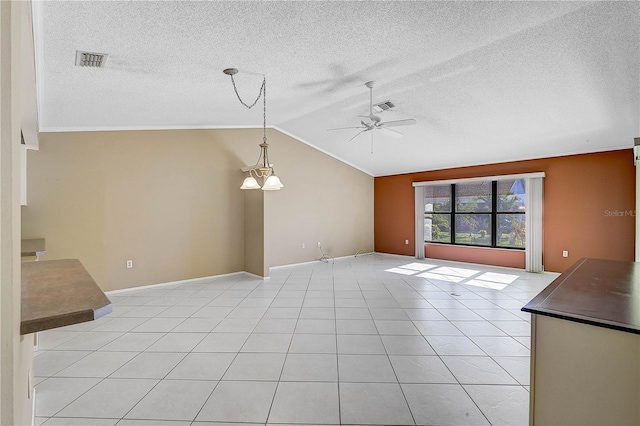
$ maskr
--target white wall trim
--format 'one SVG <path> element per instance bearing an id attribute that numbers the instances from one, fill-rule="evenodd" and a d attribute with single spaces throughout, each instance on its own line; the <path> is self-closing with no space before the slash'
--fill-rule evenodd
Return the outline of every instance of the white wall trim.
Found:
<path id="1" fill-rule="evenodd" d="M 192 125 L 188 126 L 180 125 L 160 125 L 156 126 L 102 126 L 80 127 L 52 127 L 40 126 L 40 133 L 57 133 L 92 132 L 107 132 L 130 131 L 150 131 L 173 130 L 222 130 L 245 129 L 262 129 L 262 126 L 250 125 Z M 267 126 L 267 128 L 274 128 L 271 126 Z"/>
<path id="2" fill-rule="evenodd" d="M 515 163 L 533 160 L 545 160 L 570 156 L 592 154 L 631 149 L 633 148 L 627 144 L 620 144 L 611 146 L 587 150 L 583 149 L 579 149 L 550 154 L 544 157 L 536 156 L 515 157 L 492 159 L 490 163 L 482 161 L 453 165 L 446 165 L 435 168 L 411 169 L 401 170 L 387 174 L 375 175 L 375 177 L 384 177 L 410 174 L 425 173 L 439 171 L 446 171 L 450 170 L 481 166 L 490 166 L 501 165 L 507 163 Z"/>
<path id="3" fill-rule="evenodd" d="M 255 278 L 262 280 L 270 280 L 270 278 L 269 276 L 263 277 L 259 275 L 255 274 L 245 271 L 244 270 L 244 274 L 249 276 Z"/>
<path id="4" fill-rule="evenodd" d="M 108 295 L 112 295 L 134 291 L 146 289 L 155 288 L 173 285 L 181 284 L 194 283 L 227 277 L 238 275 L 242 275 L 246 274 L 253 275 L 248 273 L 244 271 L 239 271 L 239 272 L 210 276 L 190 279 L 180 280 L 162 283 L 159 283 L 142 286 L 128 288 L 115 290 L 103 292 Z"/>
<path id="5" fill-rule="evenodd" d="M 289 264 L 282 265 L 272 266 L 269 267 L 270 272 L 271 270 L 275 270 L 282 269 L 292 267 L 306 265 L 312 264 L 320 262 L 319 260 L 315 260 L 311 261 L 297 263 Z"/>
<path id="6" fill-rule="evenodd" d="M 43 69 L 44 61 L 44 37 L 42 29 L 44 28 L 42 7 L 44 7 L 43 2 L 35 1 L 30 1 L 31 11 L 31 17 L 33 38 L 34 60 L 34 69 L 36 81 L 36 98 L 37 120 L 37 131 L 42 132 L 40 124 L 43 116 L 44 92 L 44 73 Z"/>
<path id="7" fill-rule="evenodd" d="M 182 130 L 223 130 L 246 129 L 262 129 L 262 126 L 248 125 L 191 125 L 187 126 L 181 125 L 166 125 L 164 126 L 126 126 L 110 127 L 106 126 L 100 127 L 50 127 L 40 126 L 39 132 L 44 133 L 81 132 L 87 132 L 128 131 Z M 356 165 L 297 136 L 277 126 L 267 126 L 267 128 L 275 130 L 300 142 L 308 146 L 358 170 L 370 176 L 374 177 L 373 173 Z"/>
<path id="8" fill-rule="evenodd" d="M 245 275 L 262 280 L 270 280 L 270 277 L 264 277 L 245 271 L 231 273 L 211 276 L 189 279 L 173 281 L 169 282 L 152 284 L 148 285 L 108 291 L 104 292 L 107 295 L 113 295 L 141 290 L 182 284 L 195 283 L 239 275 Z M 321 263 L 319 259 L 314 261 L 304 262 L 292 264 L 273 266 L 268 269 L 275 270 L 292 267 L 317 263 Z M 358 256 L 362 256 L 374 254 L 380 254 L 392 256 L 396 256 L 390 254 L 371 252 L 366 253 L 359 253 Z M 355 255 L 348 255 L 335 258 L 333 259 L 335 260 L 355 257 Z"/>
<path id="9" fill-rule="evenodd" d="M 490 180 L 522 179 L 535 178 L 545 178 L 545 172 L 534 172 L 532 173 L 502 175 L 468 178 L 441 180 L 429 181 L 415 182 L 411 185 L 414 187 L 429 186 L 450 184 L 461 183 L 466 183 Z"/>
<path id="10" fill-rule="evenodd" d="M 272 128 L 309 146 L 335 159 L 356 169 L 360 171 L 373 177 L 376 177 L 373 173 L 362 168 L 338 156 L 315 145 L 310 142 L 295 135 L 277 126 L 272 126 Z"/>
<path id="11" fill-rule="evenodd" d="M 194 283 L 205 281 L 215 280 L 221 278 L 239 275 L 246 275 L 257 278 L 261 280 L 269 280 L 271 277 L 263 277 L 244 271 L 190 279 L 173 281 L 123 289 L 106 291 L 105 295 L 113 295 L 148 289 L 157 288 L 174 285 Z M 403 255 L 388 253 L 374 252 L 361 253 L 357 256 L 377 255 L 385 257 L 393 257 L 405 259 L 409 261 L 415 260 L 414 256 Z M 304 262 L 293 264 L 283 265 L 270 267 L 270 270 L 275 270 L 318 263 L 321 261 L 315 259 L 314 261 Z M 425 258 L 420 260 L 429 260 L 446 263 L 467 264 L 472 264 L 474 263 L 450 260 L 434 259 Z M 492 268 L 509 269 L 519 271 L 523 271 L 523 269 L 499 266 L 478 264 L 479 265 Z M 355 258 L 355 255 L 348 255 L 335 258 L 334 260 L 350 258 Z M 545 274 L 560 275 L 557 273 L 544 271 Z"/>
<path id="12" fill-rule="evenodd" d="M 380 255 L 380 256 L 397 257 L 403 258 L 409 260 L 415 260 L 415 256 L 406 255 L 402 255 L 390 253 L 377 252 L 373 252 L 373 254 Z M 420 259 L 423 260 L 425 259 Z"/>
<path id="13" fill-rule="evenodd" d="M 304 262 L 282 265 L 272 266 L 268 269 L 273 270 L 283 269 L 286 268 L 300 266 L 318 263 L 322 261 L 319 260 L 314 260 L 312 261 Z M 350 258 L 356 258 L 356 254 L 351 254 L 353 255 L 349 255 L 338 257 L 333 258 L 334 262 L 336 260 Z M 357 256 L 358 257 L 374 254 L 377 254 L 374 252 L 368 252 L 366 253 L 358 253 Z"/>

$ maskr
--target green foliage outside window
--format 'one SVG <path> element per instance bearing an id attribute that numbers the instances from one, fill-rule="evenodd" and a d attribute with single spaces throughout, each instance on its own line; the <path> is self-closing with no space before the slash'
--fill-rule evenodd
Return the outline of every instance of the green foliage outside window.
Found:
<path id="1" fill-rule="evenodd" d="M 523 179 L 488 181 L 449 185 L 425 187 L 425 242 L 515 248 L 525 248 L 525 188 Z M 452 211 L 452 199 L 455 192 L 455 211 Z M 452 227 L 455 231 L 452 242 Z"/>

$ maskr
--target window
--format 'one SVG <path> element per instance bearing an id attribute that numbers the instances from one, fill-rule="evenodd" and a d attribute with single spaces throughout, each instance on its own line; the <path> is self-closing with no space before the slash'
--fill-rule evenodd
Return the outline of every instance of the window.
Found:
<path id="1" fill-rule="evenodd" d="M 424 242 L 491 247 L 525 249 L 525 192 L 523 179 L 504 179 L 506 180 L 482 181 L 466 183 L 426 186 L 424 190 Z"/>
<path id="2" fill-rule="evenodd" d="M 451 243 L 451 185 L 444 186 L 435 186 L 425 187 L 424 191 L 425 195 L 425 226 L 424 230 L 425 240 L 443 243 Z"/>
<path id="3" fill-rule="evenodd" d="M 496 245 L 499 247 L 520 248 L 525 249 L 525 187 L 523 178 L 497 181 L 497 240 Z"/>
<path id="4" fill-rule="evenodd" d="M 491 212 L 494 212 L 493 203 L 493 189 L 491 180 L 482 182 L 461 184 L 452 185 L 455 195 L 455 209 L 454 213 L 455 221 L 455 244 L 487 246 L 492 246 L 492 236 L 493 222 Z"/>

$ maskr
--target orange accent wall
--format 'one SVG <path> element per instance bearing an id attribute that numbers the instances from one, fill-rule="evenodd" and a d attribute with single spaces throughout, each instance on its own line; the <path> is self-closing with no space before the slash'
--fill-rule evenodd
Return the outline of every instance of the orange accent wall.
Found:
<path id="1" fill-rule="evenodd" d="M 480 247 L 468 247 L 438 244 L 425 244 L 425 257 L 428 258 L 458 261 L 470 263 L 489 264 L 489 265 L 525 269 L 525 254 L 524 250 L 497 249 Z"/>
<path id="2" fill-rule="evenodd" d="M 374 213 L 375 251 L 380 252 L 414 256 L 414 189 L 411 183 L 416 182 L 538 172 L 545 172 L 544 186 L 543 235 L 543 262 L 546 271 L 562 272 L 582 257 L 586 257 L 633 261 L 635 246 L 635 172 L 632 149 L 613 151 L 448 169 L 379 177 L 374 180 Z M 443 249 L 430 250 L 434 245 L 429 245 L 429 257 L 494 265 L 522 267 L 511 264 L 513 258 L 506 259 L 504 250 L 478 249 L 449 246 Z M 569 258 L 562 258 L 562 250 L 569 250 Z"/>

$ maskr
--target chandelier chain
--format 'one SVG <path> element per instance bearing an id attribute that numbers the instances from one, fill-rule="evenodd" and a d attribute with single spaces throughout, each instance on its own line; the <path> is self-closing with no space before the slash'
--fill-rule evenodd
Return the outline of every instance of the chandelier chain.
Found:
<path id="1" fill-rule="evenodd" d="M 258 95 L 254 102 L 250 105 L 244 102 L 240 96 L 238 91 L 236 85 L 233 75 L 230 75 L 235 93 L 241 104 L 247 108 L 250 109 L 255 106 L 260 98 L 263 94 L 265 89 L 266 77 L 263 77 L 263 82 Z"/>
<path id="2" fill-rule="evenodd" d="M 239 94 L 235 81 L 233 74 L 230 74 L 231 79 L 235 94 L 242 105 L 249 109 L 250 109 L 256 105 L 262 95 L 263 101 L 263 142 L 267 143 L 266 142 L 267 138 L 266 137 L 266 76 L 263 76 L 263 81 L 258 95 L 254 102 L 250 105 L 244 102 Z"/>
<path id="3" fill-rule="evenodd" d="M 249 109 L 255 106 L 262 95 L 263 99 L 263 141 L 260 145 L 260 154 L 255 165 L 248 169 L 249 176 L 244 181 L 240 189 L 259 189 L 260 186 L 255 179 L 260 178 L 266 179 L 261 189 L 267 191 L 280 190 L 283 186 L 269 161 L 268 152 L 268 148 L 266 132 L 266 76 L 263 74 L 263 81 L 258 95 L 253 103 L 249 105 L 242 100 L 237 88 L 234 77 L 238 70 L 234 68 L 223 69 L 224 74 L 229 75 L 231 78 L 235 94 L 242 105 Z"/>
<path id="4" fill-rule="evenodd" d="M 266 77 L 264 77 L 262 86 L 261 90 L 263 94 L 263 141 L 265 144 L 267 140 L 266 135 Z"/>

